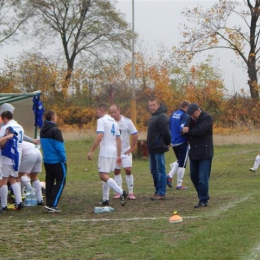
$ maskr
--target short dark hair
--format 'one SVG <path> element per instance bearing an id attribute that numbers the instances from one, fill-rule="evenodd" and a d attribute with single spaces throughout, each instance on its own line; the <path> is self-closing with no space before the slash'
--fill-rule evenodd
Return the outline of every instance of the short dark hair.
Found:
<path id="1" fill-rule="evenodd" d="M 13 114 L 9 111 L 4 111 L 1 115 L 2 121 L 4 119 L 8 119 L 9 120 L 13 119 Z"/>
<path id="2" fill-rule="evenodd" d="M 45 118 L 47 121 L 51 121 L 56 113 L 56 112 L 52 110 L 48 110 L 45 114 Z"/>
<path id="3" fill-rule="evenodd" d="M 161 104 L 160 103 L 159 99 L 154 96 L 153 96 L 149 98 L 149 101 L 156 101 L 157 104 Z"/>
<path id="4" fill-rule="evenodd" d="M 180 103 L 180 108 L 184 108 L 190 105 L 190 101 L 185 100 Z"/>
<path id="5" fill-rule="evenodd" d="M 98 105 L 97 108 L 107 112 L 108 110 L 108 108 L 106 104 L 104 103 L 102 103 Z"/>

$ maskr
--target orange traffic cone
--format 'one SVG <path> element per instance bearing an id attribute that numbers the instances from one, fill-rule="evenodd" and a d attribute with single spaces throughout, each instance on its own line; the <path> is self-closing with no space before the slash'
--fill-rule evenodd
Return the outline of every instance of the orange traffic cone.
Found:
<path id="1" fill-rule="evenodd" d="M 177 216 L 177 211 L 174 211 L 173 214 L 173 216 L 169 218 L 169 222 L 171 223 L 175 223 L 182 222 L 183 221 L 182 216 L 181 218 L 178 214 Z"/>

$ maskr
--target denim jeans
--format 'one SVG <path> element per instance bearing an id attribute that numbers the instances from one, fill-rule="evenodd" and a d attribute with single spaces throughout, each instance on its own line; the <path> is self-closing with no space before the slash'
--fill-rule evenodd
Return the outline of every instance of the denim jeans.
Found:
<path id="1" fill-rule="evenodd" d="M 151 154 L 150 152 L 149 156 L 150 170 L 153 178 L 155 190 L 155 193 L 160 195 L 162 196 L 166 194 L 166 174 L 165 161 L 165 157 L 164 153 L 159 153 Z"/>
<path id="2" fill-rule="evenodd" d="M 209 159 L 193 160 L 190 159 L 190 177 L 193 184 L 197 192 L 198 196 L 200 202 L 206 203 L 209 199 L 209 182 L 211 170 L 212 158 Z"/>

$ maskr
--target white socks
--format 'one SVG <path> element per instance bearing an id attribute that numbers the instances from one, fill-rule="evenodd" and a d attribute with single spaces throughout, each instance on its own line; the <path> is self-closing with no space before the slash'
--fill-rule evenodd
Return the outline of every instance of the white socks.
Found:
<path id="1" fill-rule="evenodd" d="M 30 190 L 31 188 L 31 179 L 27 176 L 22 176 L 21 179 L 21 184 L 27 189 L 25 190 Z"/>
<path id="2" fill-rule="evenodd" d="M 114 179 L 115 181 L 118 185 L 118 186 L 122 187 L 122 178 L 121 174 L 117 174 L 119 175 L 114 175 Z"/>
<path id="3" fill-rule="evenodd" d="M 132 174 L 130 175 L 126 175 L 126 182 L 128 189 L 129 193 L 132 194 L 133 192 L 133 188 L 134 184 L 133 175 Z"/>
<path id="4" fill-rule="evenodd" d="M 121 187 L 116 183 L 114 179 L 110 178 L 109 178 L 107 182 L 106 182 L 108 186 L 112 189 L 117 193 L 121 195 L 123 194 L 123 191 Z"/>
<path id="5" fill-rule="evenodd" d="M 105 182 L 103 182 L 102 187 L 103 192 L 103 196 L 102 200 L 104 201 L 109 200 L 109 193 L 110 189 L 109 185 Z"/>
<path id="6" fill-rule="evenodd" d="M 185 172 L 185 168 L 181 167 L 179 167 L 177 173 L 177 185 L 178 187 L 182 186 L 184 174 Z"/>
<path id="7" fill-rule="evenodd" d="M 32 186 L 36 189 L 36 193 L 37 201 L 40 202 L 43 200 L 42 195 L 42 191 L 41 184 L 39 180 L 35 180 L 37 181 L 34 181 Z"/>
<path id="8" fill-rule="evenodd" d="M 2 187 L 0 189 L 1 202 L 2 208 L 7 207 L 7 203 L 8 191 L 8 186 L 6 185 L 2 185 Z"/>
<path id="9" fill-rule="evenodd" d="M 18 204 L 22 202 L 21 192 L 21 188 L 20 184 L 16 182 L 17 183 L 15 183 L 11 185 L 15 198 L 16 205 L 17 204 Z"/>
<path id="10" fill-rule="evenodd" d="M 176 160 L 173 164 L 172 162 L 172 167 L 169 173 L 168 174 L 172 179 L 174 175 L 177 171 L 179 167 L 179 164 Z"/>
<path id="11" fill-rule="evenodd" d="M 257 155 L 254 163 L 254 167 L 252 167 L 256 170 L 257 170 L 260 164 L 260 155 Z"/>
<path id="12" fill-rule="evenodd" d="M 134 183 L 133 176 L 132 174 L 130 175 L 126 175 L 126 182 L 128 189 L 129 193 L 133 193 L 133 187 Z M 114 179 L 115 181 L 118 185 L 119 186 L 122 188 L 122 175 L 120 174 L 116 175 L 114 175 Z"/>

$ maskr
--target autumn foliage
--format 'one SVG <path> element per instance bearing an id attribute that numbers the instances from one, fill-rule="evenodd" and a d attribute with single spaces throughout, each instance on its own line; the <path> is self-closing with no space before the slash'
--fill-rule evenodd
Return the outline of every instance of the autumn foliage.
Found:
<path id="1" fill-rule="evenodd" d="M 131 79 L 131 63 L 127 62 L 121 66 L 117 64 L 111 65 L 107 64 L 98 70 L 86 70 L 79 68 L 74 71 L 69 90 L 70 95 L 65 95 L 60 91 L 64 72 L 42 58 L 35 54 L 23 57 L 16 63 L 7 62 L 5 69 L 0 73 L 0 87 L 2 92 L 30 92 L 38 89 L 42 91 L 42 97 L 45 109 L 54 109 L 58 112 L 60 126 L 69 129 L 94 129 L 96 124 L 96 105 L 103 102 L 109 105 L 115 103 L 120 106 L 122 113 L 129 118 L 132 112 L 130 107 L 132 90 Z M 147 105 L 149 97 L 154 96 L 158 97 L 160 101 L 166 104 L 169 114 L 178 108 L 181 101 L 185 99 L 199 104 L 201 108 L 213 116 L 215 130 L 236 128 L 247 129 L 259 127 L 260 100 L 253 100 L 243 91 L 234 95 L 228 96 L 219 70 L 212 67 L 210 57 L 206 62 L 190 66 L 172 64 L 165 60 L 154 60 L 137 53 L 135 68 L 135 86 L 137 113 L 136 123 L 139 130 L 145 130 L 150 116 Z"/>

